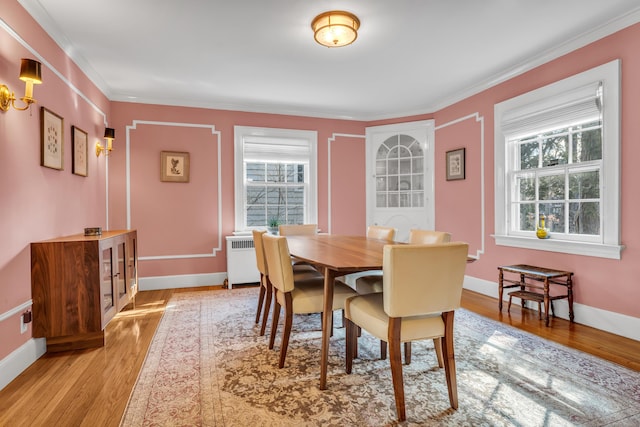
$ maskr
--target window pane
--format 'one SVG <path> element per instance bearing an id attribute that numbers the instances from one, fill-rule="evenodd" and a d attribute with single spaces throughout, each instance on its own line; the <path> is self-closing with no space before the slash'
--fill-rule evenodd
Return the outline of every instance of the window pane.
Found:
<path id="1" fill-rule="evenodd" d="M 594 171 L 574 173 L 569 175 L 569 199 L 598 199 L 600 194 L 599 189 L 599 171 Z"/>
<path id="2" fill-rule="evenodd" d="M 265 163 L 247 163 L 246 165 L 247 181 L 258 182 L 265 182 Z"/>
<path id="3" fill-rule="evenodd" d="M 272 187 L 267 189 L 267 204 L 272 206 L 277 205 L 284 204 L 286 193 L 286 189 L 283 187 Z"/>
<path id="4" fill-rule="evenodd" d="M 598 202 L 585 202 L 583 203 L 570 203 L 569 206 L 570 213 L 569 214 L 569 233 L 573 234 L 600 235 L 600 207 Z"/>
<path id="5" fill-rule="evenodd" d="M 412 189 L 415 190 L 423 190 L 424 176 L 421 174 L 417 174 L 412 176 Z"/>
<path id="6" fill-rule="evenodd" d="M 536 228 L 535 205 L 532 202 L 528 204 L 520 204 L 519 207 L 520 221 L 519 226 L 519 230 L 524 231 L 534 231 Z"/>
<path id="7" fill-rule="evenodd" d="M 572 159 L 575 163 L 602 159 L 602 138 L 601 140 L 602 130 L 600 126 L 598 128 L 575 133 L 572 143 L 573 158 Z"/>
<path id="8" fill-rule="evenodd" d="M 403 159 L 401 160 L 400 161 L 400 167 L 399 172 L 402 173 L 411 173 L 411 159 Z"/>
<path id="9" fill-rule="evenodd" d="M 539 182 L 539 200 L 563 200 L 565 193 L 565 186 L 564 175 L 552 175 L 550 176 L 544 176 L 540 177 Z"/>
<path id="10" fill-rule="evenodd" d="M 553 166 L 567 163 L 568 155 L 568 136 L 567 133 L 549 138 L 545 138 L 542 143 L 543 157 L 543 166 Z M 562 130 L 561 132 L 566 132 L 566 130 Z"/>
<path id="11" fill-rule="evenodd" d="M 300 187 L 291 187 L 287 189 L 287 205 L 290 206 L 295 205 L 302 206 L 304 203 L 304 188 Z"/>
<path id="12" fill-rule="evenodd" d="M 264 206 L 247 206 L 247 226 L 264 226 L 267 220 Z"/>
<path id="13" fill-rule="evenodd" d="M 410 146 L 410 150 L 413 157 L 423 157 L 423 151 L 418 142 L 414 140 L 414 143 Z"/>
<path id="14" fill-rule="evenodd" d="M 387 195 L 378 193 L 376 196 L 376 207 L 383 208 L 387 207 Z"/>
<path id="15" fill-rule="evenodd" d="M 423 207 L 424 205 L 424 194 L 421 190 L 417 192 L 413 192 L 412 195 L 412 206 L 415 207 Z"/>
<path id="16" fill-rule="evenodd" d="M 410 202 L 410 193 L 406 192 L 401 192 L 399 195 L 399 201 L 400 207 L 411 207 Z"/>
<path id="17" fill-rule="evenodd" d="M 267 164 L 267 182 L 284 182 L 285 178 L 285 164 L 275 164 L 269 163 L 271 164 Z"/>
<path id="18" fill-rule="evenodd" d="M 522 170 L 534 168 L 537 168 L 539 164 L 539 145 L 537 141 L 533 141 L 520 144 L 520 169 Z"/>
<path id="19" fill-rule="evenodd" d="M 397 159 L 390 159 L 388 162 L 388 174 L 397 174 L 399 170 L 399 166 L 398 161 Z"/>
<path id="20" fill-rule="evenodd" d="M 398 178 L 400 179 L 399 186 L 399 190 L 403 191 L 410 190 L 411 190 L 411 176 L 409 175 L 403 175 Z"/>
<path id="21" fill-rule="evenodd" d="M 387 189 L 387 179 L 384 177 L 378 177 L 376 180 L 376 190 L 379 191 L 386 191 Z"/>
<path id="22" fill-rule="evenodd" d="M 412 169 L 413 173 L 423 173 L 424 169 L 423 164 L 423 158 L 413 158 L 412 161 Z"/>
<path id="23" fill-rule="evenodd" d="M 248 186 L 247 189 L 247 205 L 258 205 L 256 204 L 265 205 L 266 186 Z"/>
<path id="24" fill-rule="evenodd" d="M 535 179 L 532 177 L 517 177 L 518 187 L 519 192 L 518 195 L 518 201 L 531 201 L 535 200 Z"/>
<path id="25" fill-rule="evenodd" d="M 547 203 L 539 205 L 539 212 L 546 215 L 546 227 L 552 232 L 565 233 L 565 212 L 564 203 Z"/>
<path id="26" fill-rule="evenodd" d="M 396 146 L 396 147 L 391 148 L 390 153 L 389 151 L 388 158 L 391 159 L 395 159 L 399 157 L 399 147 Z"/>
<path id="27" fill-rule="evenodd" d="M 393 191 L 397 191 L 398 189 L 398 177 L 396 176 L 390 176 L 388 179 L 388 190 Z"/>
<path id="28" fill-rule="evenodd" d="M 386 142 L 379 147 L 376 156 L 377 160 L 383 160 L 387 158 L 388 153 L 389 149 L 385 144 Z"/>
<path id="29" fill-rule="evenodd" d="M 304 219 L 303 208 L 302 206 L 287 206 L 287 213 L 286 224 L 300 224 L 304 223 Z"/>
<path id="30" fill-rule="evenodd" d="M 395 194 L 389 194 L 388 197 L 388 207 L 399 207 L 399 202 L 398 195 L 397 193 Z"/>
<path id="31" fill-rule="evenodd" d="M 376 163 L 376 175 L 386 175 L 387 173 L 387 166 L 386 159 L 384 160 L 377 160 Z"/>

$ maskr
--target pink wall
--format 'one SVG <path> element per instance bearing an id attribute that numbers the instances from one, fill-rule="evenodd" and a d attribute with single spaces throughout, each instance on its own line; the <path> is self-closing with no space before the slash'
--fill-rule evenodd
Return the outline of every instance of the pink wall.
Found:
<path id="1" fill-rule="evenodd" d="M 35 86 L 34 93 L 37 103 L 28 111 L 16 111 L 0 112 L 0 208 L 0 233 L 2 240 L 0 247 L 0 314 L 5 313 L 31 300 L 30 269 L 30 242 L 81 232 L 88 226 L 105 226 L 105 169 L 104 158 L 97 159 L 91 150 L 104 131 L 104 121 L 110 110 L 110 104 L 106 98 L 63 53 L 53 41 L 43 32 L 26 12 L 15 2 L 3 2 L 1 19 L 13 29 L 25 43 L 44 59 L 42 67 L 43 84 Z M 40 109 L 41 105 L 63 117 L 63 171 L 40 167 Z M 5 84 L 20 97 L 24 95 L 24 83 L 18 79 L 20 58 L 38 58 L 4 28 L 0 28 L 0 82 Z M 24 334 L 20 333 L 20 312 L 0 322 L 0 360 L 31 338 L 31 328 Z M 87 131 L 89 141 L 88 178 L 72 174 L 71 161 L 71 125 Z M 89 99 L 90 103 L 70 89 L 69 83 L 75 86 Z"/>
<path id="2" fill-rule="evenodd" d="M 353 234 L 365 234 L 364 163 L 364 124 L 360 122 L 189 108 L 115 102 L 112 107 L 117 143 L 109 164 L 110 227 L 124 229 L 127 225 L 126 139 L 128 133 L 130 166 L 130 203 L 131 227 L 138 230 L 139 242 L 139 256 L 144 257 L 170 257 L 159 260 L 141 260 L 139 272 L 142 277 L 213 273 L 226 271 L 226 255 L 224 237 L 234 232 L 234 136 L 233 129 L 234 125 L 311 130 L 318 131 L 318 225 L 323 230 L 329 230 L 329 192 L 331 192 L 331 223 L 333 230 Z M 160 154 L 162 150 L 190 152 L 191 178 L 189 183 L 172 183 L 160 182 L 159 172 Z M 210 254 L 216 249 L 214 257 L 183 257 L 198 254 Z M 218 171 L 218 145 L 220 150 L 220 171 Z M 218 203 L 218 187 L 221 193 L 221 204 Z M 329 168 L 331 172 L 331 187 L 329 187 Z M 217 213 L 221 207 L 221 218 Z"/>

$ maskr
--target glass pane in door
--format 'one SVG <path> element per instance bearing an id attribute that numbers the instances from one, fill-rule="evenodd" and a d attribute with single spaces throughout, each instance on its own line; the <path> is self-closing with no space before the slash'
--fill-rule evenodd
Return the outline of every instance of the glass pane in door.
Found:
<path id="1" fill-rule="evenodd" d="M 113 280 L 112 271 L 113 273 L 113 248 L 107 248 L 103 250 L 103 262 L 101 274 L 102 275 L 101 284 L 102 309 L 105 313 L 111 309 L 114 305 Z"/>
<path id="2" fill-rule="evenodd" d="M 127 290 L 126 275 L 127 277 L 125 254 L 125 243 L 118 244 L 118 249 L 117 253 L 118 257 L 118 273 L 116 276 L 117 290 L 118 294 L 118 298 L 122 298 L 128 293 Z"/>

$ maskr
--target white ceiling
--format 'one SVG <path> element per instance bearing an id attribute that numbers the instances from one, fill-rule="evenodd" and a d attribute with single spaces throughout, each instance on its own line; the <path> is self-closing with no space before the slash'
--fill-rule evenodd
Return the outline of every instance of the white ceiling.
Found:
<path id="1" fill-rule="evenodd" d="M 25 8 L 111 100 L 362 120 L 372 120 L 433 112 L 490 86 L 634 23 L 640 22 L 640 1 L 634 0 L 220 0 L 18 0 Z M 357 15 L 362 23 L 358 39 L 351 46 L 329 49 L 314 42 L 310 22 L 317 14 L 332 9 L 347 10 Z"/>

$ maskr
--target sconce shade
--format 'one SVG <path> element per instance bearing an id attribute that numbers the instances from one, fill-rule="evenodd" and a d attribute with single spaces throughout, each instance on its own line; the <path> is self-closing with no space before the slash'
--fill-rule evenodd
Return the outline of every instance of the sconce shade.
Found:
<path id="1" fill-rule="evenodd" d="M 105 138 L 110 139 L 114 139 L 115 137 L 115 129 L 113 128 L 105 128 L 104 137 Z"/>
<path id="2" fill-rule="evenodd" d="M 23 58 L 21 61 L 20 75 L 20 79 L 26 82 L 30 81 L 34 84 L 42 84 L 41 73 L 41 63 L 37 61 L 30 59 Z"/>
<path id="3" fill-rule="evenodd" d="M 320 44 L 327 47 L 340 47 L 348 45 L 354 42 L 357 37 L 357 31 L 360 25 L 359 19 L 351 13 L 343 11 L 329 11 L 316 16 L 313 20 L 311 25 L 314 35 L 315 40 Z"/>

